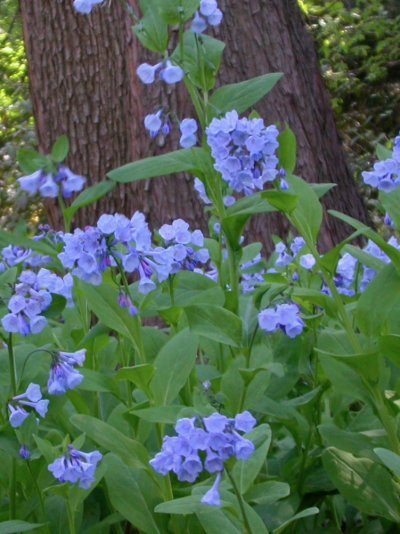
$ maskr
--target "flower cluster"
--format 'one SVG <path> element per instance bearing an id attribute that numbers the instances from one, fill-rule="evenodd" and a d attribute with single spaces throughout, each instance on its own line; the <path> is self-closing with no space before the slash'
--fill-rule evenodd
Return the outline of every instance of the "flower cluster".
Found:
<path id="1" fill-rule="evenodd" d="M 288 337 L 293 338 L 301 334 L 304 328 L 304 321 L 301 319 L 299 307 L 293 303 L 279 304 L 274 308 L 268 308 L 261 311 L 258 316 L 259 326 L 267 333 L 272 333 L 281 328 Z"/>
<path id="2" fill-rule="evenodd" d="M 86 354 L 86 349 L 82 349 L 73 353 L 59 351 L 53 358 L 47 388 L 48 386 L 48 393 L 54 395 L 60 395 L 66 393 L 67 390 L 75 389 L 83 380 L 84 376 L 75 369 L 76 366 L 82 366 L 85 360 Z"/>
<path id="3" fill-rule="evenodd" d="M 206 30 L 208 25 L 214 27 L 218 26 L 222 22 L 223 14 L 218 7 L 217 0 L 201 0 L 199 10 L 195 14 L 194 18 L 191 25 L 191 30 L 197 33 L 202 33 Z"/>
<path id="4" fill-rule="evenodd" d="M 395 138 L 394 150 L 393 148 L 392 157 L 382 161 L 379 161 L 374 164 L 373 171 L 366 171 L 362 173 L 362 176 L 365 184 L 369 185 L 387 193 L 392 192 L 400 186 L 400 135 Z"/>
<path id="5" fill-rule="evenodd" d="M 171 225 L 165 224 L 159 230 L 160 235 L 168 246 L 169 250 L 172 252 L 171 256 L 172 260 L 170 274 L 175 274 L 183 269 L 193 271 L 199 263 L 205 264 L 209 259 L 209 251 L 205 248 L 200 248 L 204 246 L 204 236 L 200 230 L 190 231 L 188 223 L 181 219 L 176 219 Z"/>
<path id="6" fill-rule="evenodd" d="M 74 9 L 78 12 L 84 14 L 89 14 L 95 5 L 100 4 L 105 0 L 74 0 L 73 5 Z"/>
<path id="7" fill-rule="evenodd" d="M 277 140 L 279 133 L 277 127 L 272 125 L 266 128 L 262 119 L 239 118 L 236 111 L 230 111 L 221 119 L 214 118 L 206 129 L 207 141 L 211 149 L 212 155 L 215 160 L 214 168 L 221 173 L 222 177 L 234 191 L 250 195 L 256 190 L 262 190 L 267 182 L 273 182 L 278 176 L 278 159 L 275 153 L 279 145 Z"/>
<path id="8" fill-rule="evenodd" d="M 189 118 L 184 118 L 180 124 L 180 130 L 181 134 L 180 141 L 180 146 L 183 148 L 190 148 L 197 144 L 197 138 L 196 134 L 198 127 L 196 120 Z"/>
<path id="9" fill-rule="evenodd" d="M 13 267 L 19 264 L 23 264 L 25 268 L 26 267 L 30 267 L 35 268 L 47 264 L 51 262 L 51 258 L 34 252 L 32 250 L 23 248 L 18 246 L 10 245 L 2 249 L 1 254 L 3 261 L 4 268 L 9 267 Z"/>
<path id="10" fill-rule="evenodd" d="M 180 219 L 169 225 L 164 225 L 160 230 L 160 234 L 166 243 L 166 247 L 155 247 L 152 243 L 152 235 L 142 213 L 136 212 L 131 219 L 119 214 L 111 215 L 105 214 L 100 217 L 96 227 L 88 227 L 84 230 L 76 229 L 73 234 L 66 234 L 62 237 L 65 244 L 64 250 L 58 255 L 65 268 L 72 269 L 72 274 L 85 281 L 94 285 L 99 285 L 102 281 L 102 274 L 107 268 L 119 265 L 127 273 L 136 273 L 139 278 L 138 290 L 144 295 L 157 288 L 155 280 L 162 283 L 169 275 L 177 273 L 180 269 L 188 269 L 193 270 L 199 262 L 203 263 L 208 261 L 208 250 L 198 248 L 204 245 L 203 235 L 198 229 L 190 233 L 188 224 Z M 132 304 L 126 295 L 120 301 L 121 306 L 131 309 Z"/>
<path id="11" fill-rule="evenodd" d="M 176 436 L 165 436 L 161 451 L 150 462 L 155 471 L 165 476 L 171 471 L 175 473 L 179 481 L 194 482 L 203 470 L 211 474 L 220 473 L 224 470 L 224 463 L 232 457 L 242 460 L 247 460 L 254 452 L 255 448 L 253 443 L 238 433 L 241 432 L 248 433 L 254 428 L 256 421 L 250 413 L 246 411 L 233 418 L 229 418 L 218 413 L 203 418 L 197 417 L 179 419 L 175 426 Z M 205 502 L 209 504 L 215 504 L 206 498 Z"/>
<path id="12" fill-rule="evenodd" d="M 345 253 L 340 259 L 337 266 L 335 280 L 335 284 L 339 292 L 348 296 L 354 296 L 356 292 L 357 286 L 356 282 L 357 280 L 358 260 L 348 253 Z M 374 257 L 387 264 L 391 261 L 387 254 L 380 249 L 375 243 L 369 240 L 367 244 L 362 250 L 366 253 Z M 375 277 L 377 273 L 376 270 L 366 265 L 362 265 L 362 275 L 359 284 L 359 291 L 364 292 L 370 283 Z M 400 250 L 400 244 L 394 236 L 388 240 L 388 244 Z"/>
<path id="13" fill-rule="evenodd" d="M 288 266 L 288 265 L 292 264 L 295 259 L 306 245 L 305 240 L 301 237 L 295 237 L 289 247 L 289 251 L 287 247 L 283 242 L 276 243 L 275 250 L 278 256 L 275 262 L 275 266 L 279 268 Z M 308 270 L 312 269 L 316 262 L 314 257 L 310 254 L 304 254 L 299 257 L 299 262 L 300 266 Z"/>
<path id="14" fill-rule="evenodd" d="M 34 195 L 38 193 L 45 198 L 56 198 L 60 191 L 64 198 L 70 198 L 73 193 L 81 191 L 85 185 L 86 179 L 83 177 L 75 174 L 66 166 L 60 165 L 56 174 L 46 173 L 43 170 L 39 170 L 30 175 L 24 176 L 18 179 L 21 189 L 25 191 L 30 195 Z"/>
<path id="15" fill-rule="evenodd" d="M 78 450 L 69 444 L 67 453 L 56 460 L 48 466 L 48 470 L 61 482 L 79 483 L 79 487 L 83 489 L 89 489 L 95 480 L 95 473 L 97 465 L 102 458 L 102 454 L 98 451 L 94 451 L 89 453 L 85 453 Z"/>
<path id="16" fill-rule="evenodd" d="M 19 333 L 24 336 L 41 332 L 47 325 L 47 320 L 43 313 L 50 305 L 52 301 L 51 293 L 61 295 L 71 300 L 72 280 L 70 276 L 66 275 L 64 279 L 46 269 L 41 268 L 37 274 L 31 270 L 26 270 L 21 273 L 16 284 L 14 293 L 8 303 L 8 309 L 10 313 L 4 316 L 1 321 L 4 329 L 10 333 Z"/>
<path id="17" fill-rule="evenodd" d="M 26 407 L 31 408 L 36 411 L 39 416 L 43 418 L 47 413 L 49 401 L 42 398 L 41 390 L 39 385 L 30 383 L 25 393 L 13 397 L 8 406 L 10 413 L 9 421 L 12 427 L 16 428 L 20 427 L 28 416 L 30 412 L 26 410 Z"/>
<path id="18" fill-rule="evenodd" d="M 181 81 L 184 76 L 184 71 L 178 65 L 173 65 L 170 60 L 166 60 L 155 65 L 151 65 L 147 63 L 144 63 L 139 66 L 136 71 L 138 76 L 142 82 L 147 85 L 154 83 L 158 77 L 158 78 L 168 84 L 174 84 Z"/>
<path id="19" fill-rule="evenodd" d="M 164 113 L 163 109 L 161 109 L 155 113 L 146 115 L 144 121 L 144 127 L 148 130 L 150 137 L 154 139 L 161 133 L 165 136 L 168 136 L 171 130 L 171 126 L 167 115 Z"/>

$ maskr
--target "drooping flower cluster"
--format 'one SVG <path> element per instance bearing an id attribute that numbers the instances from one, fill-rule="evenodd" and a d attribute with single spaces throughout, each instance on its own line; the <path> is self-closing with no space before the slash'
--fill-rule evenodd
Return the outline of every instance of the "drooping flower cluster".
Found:
<path id="1" fill-rule="evenodd" d="M 183 148 L 190 148 L 197 144 L 197 136 L 196 134 L 198 127 L 196 120 L 190 118 L 186 118 L 181 121 L 180 126 L 181 137 L 180 138 L 180 146 Z"/>
<path id="2" fill-rule="evenodd" d="M 76 366 L 82 366 L 85 360 L 86 354 L 86 349 L 82 349 L 73 353 L 59 351 L 53 358 L 53 361 L 51 367 L 50 374 L 47 386 L 48 388 L 48 393 L 54 395 L 60 395 L 66 393 L 67 390 L 71 390 L 77 387 L 83 380 L 84 376 L 75 369 Z"/>
<path id="3" fill-rule="evenodd" d="M 72 280 L 70 275 L 66 275 L 64 279 L 46 269 L 41 268 L 37 274 L 31 270 L 26 270 L 21 273 L 16 284 L 14 293 L 8 303 L 8 309 L 10 313 L 6 315 L 1 319 L 2 325 L 5 331 L 11 333 L 19 333 L 25 336 L 31 334 L 36 334 L 40 332 L 47 326 L 48 322 L 43 313 L 50 305 L 52 301 L 52 293 L 64 296 L 67 300 L 71 300 Z"/>
<path id="4" fill-rule="evenodd" d="M 21 426 L 30 413 L 26 408 L 32 408 L 42 419 L 46 415 L 48 408 L 49 401 L 46 399 L 43 400 L 39 384 L 30 383 L 25 393 L 15 396 L 12 399 L 8 405 L 10 412 L 9 422 L 13 428 L 17 428 Z"/>
<path id="5" fill-rule="evenodd" d="M 21 189 L 25 191 L 30 195 L 40 194 L 43 198 L 56 198 L 60 191 L 64 198 L 70 198 L 74 193 L 82 190 L 85 184 L 86 180 L 84 177 L 74 174 L 67 166 L 60 165 L 56 174 L 46 173 L 42 170 L 39 170 L 30 175 L 24 176 L 18 179 Z"/>
<path id="6" fill-rule="evenodd" d="M 78 450 L 69 444 L 67 453 L 56 460 L 48 466 L 48 470 L 61 482 L 79 483 L 79 487 L 83 489 L 89 489 L 95 480 L 95 472 L 98 464 L 102 458 L 102 454 L 98 451 L 87 453 Z"/>
<path id="7" fill-rule="evenodd" d="M 334 280 L 339 292 L 348 296 L 354 296 L 357 290 L 364 292 L 370 283 L 375 277 L 377 273 L 376 270 L 366 265 L 362 265 L 361 270 L 361 279 L 357 283 L 358 260 L 349 253 L 346 252 L 340 259 L 337 264 L 336 275 Z M 387 264 L 391 261 L 387 254 L 373 242 L 370 239 L 367 244 L 362 250 L 373 257 Z M 400 250 L 400 244 L 394 236 L 388 240 L 388 244 Z"/>
<path id="8" fill-rule="evenodd" d="M 223 14 L 218 7 L 217 0 L 201 0 L 199 10 L 195 14 L 194 18 L 191 25 L 191 30 L 197 33 L 202 33 L 206 30 L 208 25 L 214 27 L 218 26 L 221 22 L 223 18 Z"/>
<path id="9" fill-rule="evenodd" d="M 290 250 L 288 250 L 287 246 L 282 242 L 277 243 L 275 247 L 275 251 L 278 255 L 274 265 L 279 268 L 288 266 L 288 265 L 292 264 L 296 257 L 298 257 L 300 253 L 306 245 L 305 240 L 301 237 L 295 237 L 289 247 Z M 304 254 L 299 257 L 299 262 L 300 266 L 308 270 L 312 269 L 316 262 L 315 258 L 310 254 Z"/>
<path id="10" fill-rule="evenodd" d="M 261 254 L 257 254 L 253 259 L 240 265 L 241 279 L 241 286 L 244 294 L 253 292 L 258 285 L 264 282 L 264 275 L 267 271 L 264 267 L 264 263 Z"/>
<path id="11" fill-rule="evenodd" d="M 170 274 L 175 274 L 183 269 L 192 271 L 197 267 L 199 263 L 204 264 L 209 260 L 209 253 L 206 248 L 202 248 L 204 245 L 204 236 L 200 230 L 190 231 L 188 223 L 181 219 L 176 219 L 171 225 L 165 224 L 159 229 L 159 233 L 165 242 L 171 252 L 172 260 Z"/>
<path id="12" fill-rule="evenodd" d="M 23 264 L 24 268 L 30 267 L 34 268 L 42 266 L 47 264 L 51 262 L 51 258 L 22 247 L 13 245 L 10 245 L 2 249 L 1 254 L 2 260 L 1 264 L 4 265 L 4 268 L 9 267 L 13 267 L 19 264 Z"/>
<path id="13" fill-rule="evenodd" d="M 197 262 L 207 262 L 209 253 L 204 249 L 199 249 L 204 243 L 203 234 L 198 230 L 190 232 L 187 224 L 182 220 L 175 221 L 170 225 L 164 225 L 160 231 L 160 235 L 166 242 L 166 247 L 155 247 L 152 243 L 152 236 L 144 217 L 142 213 L 136 212 L 131 219 L 119 214 L 111 215 L 105 214 L 100 217 L 96 227 L 89 227 L 84 230 L 76 229 L 73 234 L 65 234 L 63 238 L 65 246 L 59 257 L 65 267 L 72 270 L 72 274 L 85 281 L 94 285 L 99 285 L 102 281 L 102 274 L 106 269 L 120 265 L 126 273 L 136 273 L 139 278 L 138 290 L 145 295 L 156 288 L 156 281 L 162 282 L 181 269 L 193 270 Z M 121 300 L 121 306 L 129 308 L 132 303 L 128 301 L 127 296 Z"/>
<path id="14" fill-rule="evenodd" d="M 151 138 L 154 139 L 160 134 L 164 135 L 165 137 L 168 136 L 171 130 L 171 126 L 169 121 L 168 114 L 165 114 L 163 109 L 161 109 L 155 113 L 146 115 L 144 121 L 144 126 L 148 131 Z"/>
<path id="15" fill-rule="evenodd" d="M 239 432 L 247 433 L 253 429 L 256 423 L 255 419 L 247 410 L 234 418 L 229 418 L 218 413 L 203 418 L 197 417 L 179 419 L 175 426 L 176 436 L 165 436 L 161 450 L 150 462 L 155 471 L 165 476 L 171 471 L 175 473 L 179 481 L 193 483 L 202 472 L 206 471 L 211 474 L 220 473 L 224 470 L 224 462 L 235 456 L 239 460 L 248 460 L 255 450 L 254 444 L 250 440 L 243 437 Z M 216 504 L 205 500 L 206 504 Z"/>
<path id="16" fill-rule="evenodd" d="M 80 13 L 85 14 L 89 14 L 92 10 L 95 5 L 100 4 L 105 0 L 74 0 L 73 5 L 75 10 Z"/>
<path id="17" fill-rule="evenodd" d="M 136 71 L 139 78 L 144 84 L 148 85 L 154 83 L 157 78 L 168 84 L 174 84 L 180 82 L 184 76 L 184 71 L 177 65 L 173 65 L 170 60 L 166 60 L 155 65 L 144 63 L 139 66 Z"/>
<path id="18" fill-rule="evenodd" d="M 256 190 L 262 190 L 266 183 L 274 181 L 278 175 L 278 159 L 275 153 L 279 145 L 277 140 L 279 133 L 277 128 L 273 125 L 266 127 L 262 119 L 239 118 L 237 111 L 230 111 L 221 119 L 214 118 L 206 129 L 207 141 L 211 149 L 212 155 L 215 160 L 214 168 L 221 173 L 222 177 L 234 191 L 250 195 Z"/>
<path id="19" fill-rule="evenodd" d="M 362 176 L 365 184 L 369 185 L 387 193 L 392 192 L 400 186 L 400 135 L 395 138 L 394 150 L 393 148 L 392 157 L 385 160 L 379 161 L 374 164 L 373 171 L 366 171 L 362 173 Z"/>
<path id="20" fill-rule="evenodd" d="M 285 304 L 280 304 L 275 307 L 266 308 L 259 313 L 258 318 L 259 326 L 267 333 L 273 333 L 280 329 L 289 337 L 292 338 L 296 337 L 301 334 L 304 328 L 304 321 L 301 319 L 299 307 L 293 303 L 287 303 Z"/>

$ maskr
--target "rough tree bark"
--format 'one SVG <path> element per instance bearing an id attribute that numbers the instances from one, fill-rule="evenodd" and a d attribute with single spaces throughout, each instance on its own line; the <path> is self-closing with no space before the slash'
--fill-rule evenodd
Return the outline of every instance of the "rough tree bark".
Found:
<path id="1" fill-rule="evenodd" d="M 65 132 L 71 140 L 71 151 L 68 162 L 73 171 L 86 175 L 90 184 L 102 180 L 108 171 L 129 161 L 149 155 L 149 140 L 142 127 L 144 115 L 163 105 L 190 113 L 190 107 L 182 88 L 166 88 L 164 84 L 142 87 L 135 74 L 136 66 L 150 57 L 132 37 L 129 18 L 118 1 L 98 8 L 88 17 L 73 13 L 72 0 L 20 0 L 30 72 L 32 100 L 40 149 L 47 152 L 57 136 Z M 311 182 L 336 182 L 340 185 L 331 196 L 329 205 L 366 221 L 366 212 L 347 167 L 329 103 L 329 98 L 321 77 L 313 42 L 307 31 L 296 0 L 220 0 L 225 16 L 219 35 L 227 43 L 220 83 L 235 82 L 267 72 L 281 71 L 285 73 L 284 79 L 257 108 L 267 122 L 288 123 L 297 135 L 299 148 L 298 173 Z M 94 222 L 100 213 L 118 211 L 129 215 L 137 208 L 148 214 L 151 224 L 156 227 L 178 216 L 185 218 L 195 226 L 206 226 L 202 210 L 188 178 L 169 177 L 152 180 L 139 186 L 119 187 L 113 194 L 81 214 L 78 223 L 82 225 Z M 282 219 L 261 217 L 254 221 L 251 228 L 252 238 L 269 245 L 272 232 L 282 234 L 288 229 Z M 325 226 L 322 241 L 324 248 L 344 237 L 348 231 L 331 219 Z M 171 149 L 171 140 L 163 147 L 151 146 L 152 154 Z M 56 223 L 57 209 L 50 209 L 51 222 Z"/>

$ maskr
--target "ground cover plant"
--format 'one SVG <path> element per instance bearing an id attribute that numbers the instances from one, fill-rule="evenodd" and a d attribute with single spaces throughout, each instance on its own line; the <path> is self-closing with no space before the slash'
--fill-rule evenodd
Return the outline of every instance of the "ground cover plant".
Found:
<path id="1" fill-rule="evenodd" d="M 69 141 L 62 135 L 47 156 L 25 148 L 18 153 L 24 176 L 19 179 L 20 188 L 33 197 L 58 198 L 64 221 L 64 231 L 55 231 L 43 223 L 37 235 L 24 237 L 1 230 L 0 297 L 1 339 L 0 532 L 89 533 L 115 532 L 174 533 L 396 532 L 400 521 L 399 370 L 400 326 L 400 245 L 395 234 L 400 221 L 400 136 L 390 150 L 378 145 L 378 161 L 363 173 L 364 182 L 377 191 L 384 220 L 392 234 L 388 240 L 350 216 L 333 211 L 329 214 L 349 224 L 349 238 L 322 256 L 317 249 L 323 216 L 320 198 L 335 184 L 311 185 L 294 175 L 297 142 L 288 126 L 267 125 L 250 108 L 280 82 L 279 72 L 214 89 L 224 45 L 206 32 L 224 21 L 216 0 L 142 0 L 142 18 L 133 12 L 134 33 L 143 45 L 159 55 L 158 63 L 140 65 L 136 71 L 143 84 L 185 84 L 197 117 L 181 117 L 178 110 L 150 109 L 142 129 L 152 137 L 169 134 L 172 128 L 180 129 L 180 148 L 173 152 L 137 161 L 111 171 L 106 181 L 85 189 L 85 179 L 64 165 Z M 180 219 L 167 222 L 156 230 L 150 229 L 143 214 L 102 214 L 95 227 L 74 228 L 74 213 L 108 193 L 115 185 L 181 172 L 189 173 L 209 215 L 209 237 Z M 245 226 L 254 214 L 281 211 L 292 225 L 292 236 L 285 242 L 277 238 L 273 255 L 263 259 L 259 243 L 246 243 Z M 74 6 L 82 17 L 101 7 L 102 0 L 74 0 Z M 176 50 L 169 48 L 170 29 L 179 30 Z M 351 244 L 359 236 L 366 237 L 363 249 Z"/>

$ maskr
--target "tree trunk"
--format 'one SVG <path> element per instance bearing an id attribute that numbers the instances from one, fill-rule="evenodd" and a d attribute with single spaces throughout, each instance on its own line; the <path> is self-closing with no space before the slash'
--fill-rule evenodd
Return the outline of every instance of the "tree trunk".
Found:
<path id="1" fill-rule="evenodd" d="M 32 100 L 40 149 L 47 153 L 56 137 L 64 133 L 70 138 L 72 148 L 67 162 L 73 171 L 88 177 L 89 185 L 103 179 L 108 171 L 133 160 L 172 149 L 176 136 L 161 148 L 147 138 L 143 125 L 144 116 L 162 105 L 188 116 L 192 111 L 181 86 L 177 89 L 160 83 L 150 87 L 141 85 L 135 74 L 136 65 L 150 58 L 131 34 L 129 18 L 118 1 L 96 8 L 89 17 L 76 14 L 72 7 L 72 0 L 20 0 L 30 72 Z M 311 182 L 336 182 L 341 184 L 331 196 L 330 205 L 362 220 L 366 220 L 366 212 L 346 165 L 326 91 L 323 84 L 313 43 L 307 32 L 296 0 L 220 0 L 225 16 L 219 33 L 227 44 L 220 83 L 231 83 L 268 72 L 283 71 L 286 77 L 257 108 L 268 124 L 274 122 L 287 123 L 296 132 L 299 148 L 298 173 Z M 131 215 L 137 208 L 148 215 L 152 226 L 156 227 L 179 216 L 189 221 L 193 227 L 205 227 L 206 223 L 200 204 L 188 177 L 167 177 L 132 186 L 118 187 L 114 193 L 80 214 L 77 223 L 81 226 L 94 223 L 101 213 L 118 211 Z M 268 246 L 273 232 L 284 236 L 288 226 L 278 217 L 261 217 L 254 221 L 251 228 L 252 239 L 260 240 Z M 347 235 L 347 231 L 331 219 L 324 229 L 322 243 L 325 248 Z M 50 221 L 57 224 L 57 208 L 50 205 Z"/>

